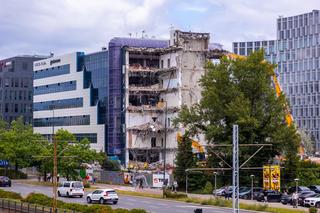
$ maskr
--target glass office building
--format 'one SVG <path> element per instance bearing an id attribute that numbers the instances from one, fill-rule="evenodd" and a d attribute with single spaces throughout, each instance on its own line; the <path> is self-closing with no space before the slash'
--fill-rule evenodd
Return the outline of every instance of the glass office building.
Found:
<path id="1" fill-rule="evenodd" d="M 34 84 L 33 88 L 34 124 L 34 131 L 39 133 L 51 140 L 53 131 L 55 132 L 59 129 L 66 129 L 75 135 L 78 141 L 86 137 L 90 141 L 91 147 L 99 151 L 106 151 L 107 143 L 106 126 L 108 83 L 108 51 L 105 50 L 90 54 L 86 54 L 78 52 L 46 59 L 34 63 Z"/>
<path id="2" fill-rule="evenodd" d="M 291 111 L 293 115 L 295 122 L 300 129 L 304 129 L 312 135 L 316 142 L 316 151 L 320 152 L 320 132 L 319 134 L 320 122 L 319 108 L 320 98 L 319 84 L 320 78 L 320 64 L 319 60 L 320 54 L 320 23 L 319 10 L 313 10 L 312 12 L 289 17 L 279 17 L 277 20 L 277 41 L 269 41 L 269 47 L 271 42 L 275 42 L 272 49 L 276 50 L 271 57 L 269 49 L 262 46 L 257 46 L 251 47 L 256 43 L 261 43 L 260 41 L 252 42 L 233 42 L 233 52 L 242 55 L 248 55 L 250 52 L 263 47 L 265 48 L 266 54 L 266 59 L 278 65 L 276 72 L 277 72 L 280 84 L 290 104 Z"/>

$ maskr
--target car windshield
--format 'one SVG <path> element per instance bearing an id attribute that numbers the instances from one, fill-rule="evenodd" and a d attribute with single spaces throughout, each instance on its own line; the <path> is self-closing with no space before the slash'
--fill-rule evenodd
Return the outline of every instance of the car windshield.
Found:
<path id="1" fill-rule="evenodd" d="M 303 191 L 309 191 L 311 190 L 307 187 L 300 186 L 302 187 L 299 188 Z"/>
<path id="2" fill-rule="evenodd" d="M 71 185 L 73 185 L 73 187 L 78 188 L 82 188 L 83 186 L 84 185 L 80 182 L 75 182 Z"/>
<path id="3" fill-rule="evenodd" d="M 240 187 L 239 192 L 245 192 L 251 190 L 249 188 L 245 187 Z"/>

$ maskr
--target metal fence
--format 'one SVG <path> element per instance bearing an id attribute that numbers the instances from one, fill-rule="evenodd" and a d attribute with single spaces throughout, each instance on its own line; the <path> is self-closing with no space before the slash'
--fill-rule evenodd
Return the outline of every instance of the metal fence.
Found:
<path id="1" fill-rule="evenodd" d="M 0 212 L 11 213 L 16 213 L 14 212 L 21 213 L 53 213 L 53 211 L 52 207 L 46 207 L 38 205 L 27 203 L 19 202 L 11 200 L 4 199 L 0 199 Z M 57 209 L 56 213 L 76 213 L 75 211 L 69 210 Z"/>

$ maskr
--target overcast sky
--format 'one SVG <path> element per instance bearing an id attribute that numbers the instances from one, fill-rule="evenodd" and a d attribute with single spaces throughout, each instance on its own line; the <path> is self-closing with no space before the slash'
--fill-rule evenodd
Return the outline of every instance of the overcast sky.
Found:
<path id="1" fill-rule="evenodd" d="M 47 54 L 52 51 L 57 55 L 77 51 L 93 52 L 107 46 L 108 41 L 114 37 L 129 37 L 129 32 L 134 37 L 141 37 L 143 29 L 149 38 L 168 39 L 170 26 L 187 31 L 211 32 L 211 42 L 217 42 L 223 44 L 225 48 L 230 50 L 232 41 L 242 41 L 272 39 L 276 38 L 276 18 L 281 15 L 290 16 L 310 12 L 314 9 L 319 9 L 319 0 L 189 0 L 78 0 L 0 0 L 0 59 L 17 55 L 28 54 Z"/>

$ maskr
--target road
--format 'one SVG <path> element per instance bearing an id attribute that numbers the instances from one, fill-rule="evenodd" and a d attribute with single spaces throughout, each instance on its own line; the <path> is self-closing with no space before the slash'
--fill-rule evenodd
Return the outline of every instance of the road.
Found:
<path id="1" fill-rule="evenodd" d="M 182 202 L 166 200 L 150 198 L 132 196 L 128 196 L 120 195 L 119 197 L 119 201 L 117 205 L 112 205 L 113 208 L 124 208 L 128 209 L 137 208 L 141 208 L 153 213 L 193 213 L 195 209 L 199 208 L 203 208 L 203 213 L 227 213 L 233 211 L 229 208 L 216 207 L 197 205 L 198 204 L 193 204 Z M 21 193 L 22 196 L 25 196 L 32 192 L 41 193 L 46 195 L 52 197 L 52 188 L 45 186 L 37 186 L 19 183 L 13 183 L 12 187 L 0 188 L 4 190 L 11 191 Z M 84 198 L 67 198 L 63 197 L 59 198 L 61 200 L 65 202 L 78 203 L 82 204 L 86 204 L 86 200 L 84 195 Z M 241 210 L 241 212 L 246 213 L 253 212 L 249 211 Z"/>

